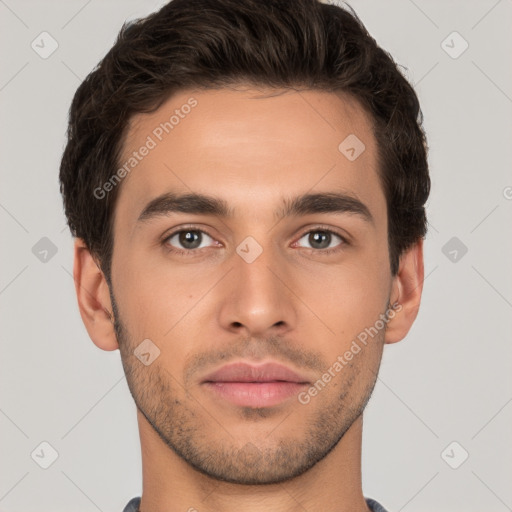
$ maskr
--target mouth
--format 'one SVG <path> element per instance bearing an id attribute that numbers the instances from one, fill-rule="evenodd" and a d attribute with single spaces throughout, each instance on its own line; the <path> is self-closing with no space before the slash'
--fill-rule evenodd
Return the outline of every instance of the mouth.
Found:
<path id="1" fill-rule="evenodd" d="M 225 366 L 205 377 L 201 384 L 218 398 L 239 406 L 259 408 L 275 406 L 295 395 L 310 384 L 307 378 L 282 365 L 275 363 L 266 363 L 258 366 L 244 363 L 234 363 Z"/>

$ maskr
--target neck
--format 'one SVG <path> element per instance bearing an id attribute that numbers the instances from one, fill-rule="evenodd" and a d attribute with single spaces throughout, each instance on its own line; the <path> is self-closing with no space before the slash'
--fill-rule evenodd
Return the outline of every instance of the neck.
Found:
<path id="1" fill-rule="evenodd" d="M 362 415 L 355 421 L 337 445 L 326 457 L 300 476 L 279 484 L 257 485 L 241 485 L 215 480 L 199 472 L 186 463 L 165 444 L 147 422 L 143 415 L 137 411 L 141 444 L 143 476 L 143 489 L 140 512 L 175 512 L 179 511 L 220 512 L 261 512 L 270 510 L 278 512 L 302 512 L 306 510 L 321 510 L 327 512 L 368 512 L 362 492 L 361 467 Z"/>

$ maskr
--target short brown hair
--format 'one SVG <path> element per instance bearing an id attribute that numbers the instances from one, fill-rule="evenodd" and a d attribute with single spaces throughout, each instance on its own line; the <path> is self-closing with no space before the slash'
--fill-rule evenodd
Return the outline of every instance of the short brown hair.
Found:
<path id="1" fill-rule="evenodd" d="M 380 177 L 387 203 L 389 252 L 391 273 L 396 274 L 401 254 L 426 234 L 427 224 L 424 206 L 430 191 L 426 141 L 418 98 L 390 55 L 378 46 L 353 11 L 314 0 L 173 0 L 158 11 L 144 18 L 124 23 L 112 48 L 77 89 L 69 111 L 68 141 L 60 165 L 60 186 L 69 227 L 73 235 L 82 239 L 98 262 L 109 283 L 113 246 L 113 213 L 120 186 L 115 187 L 99 201 L 93 191 L 109 180 L 118 168 L 120 155 L 130 118 L 135 114 L 153 112 L 175 92 L 188 88 L 218 88 L 242 83 L 275 88 L 301 88 L 351 94 L 372 117 L 378 150 Z"/>

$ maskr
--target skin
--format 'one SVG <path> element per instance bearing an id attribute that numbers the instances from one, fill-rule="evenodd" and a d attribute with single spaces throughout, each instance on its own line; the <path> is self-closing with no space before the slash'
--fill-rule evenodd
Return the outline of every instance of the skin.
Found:
<path id="1" fill-rule="evenodd" d="M 370 118 L 356 101 L 345 95 L 314 91 L 237 89 L 180 91 L 152 114 L 140 114 L 132 118 L 121 160 L 142 145 L 157 125 L 193 96 L 199 104 L 123 179 L 115 211 L 111 290 L 91 253 L 79 238 L 75 243 L 74 275 L 80 312 L 91 339 L 101 350 L 120 350 L 129 388 L 136 403 L 142 453 L 143 475 L 142 512 L 197 511 L 366 511 L 361 484 L 362 412 L 374 387 L 384 344 L 404 339 L 418 313 L 424 275 L 421 239 L 401 257 L 398 275 L 391 276 L 387 240 L 387 206 L 378 174 L 377 150 Z M 358 334 L 373 325 L 392 303 L 400 304 L 400 310 L 307 405 L 293 398 L 268 408 L 239 407 L 215 396 L 200 383 L 206 374 L 231 361 L 280 362 L 315 382 L 348 349 Z M 137 218 L 148 202 L 163 192 L 201 193 L 224 198 L 237 215 L 230 218 L 176 212 L 138 224 Z M 365 203 L 373 218 L 372 223 L 353 213 L 319 213 L 275 219 L 283 199 L 306 193 L 335 191 L 347 193 Z M 366 149 L 355 161 L 349 161 L 337 148 L 350 133 L 364 142 Z M 254 238 L 264 251 L 249 264 L 235 250 L 248 235 Z M 147 367 L 133 353 L 144 339 L 151 339 L 161 354 Z M 198 250 L 175 237 L 164 239 L 179 228 L 205 231 Z M 346 244 L 334 234 L 324 243 L 336 251 L 329 254 L 308 233 L 330 229 L 348 239 Z M 193 256 L 171 253 L 166 247 L 190 252 Z"/>

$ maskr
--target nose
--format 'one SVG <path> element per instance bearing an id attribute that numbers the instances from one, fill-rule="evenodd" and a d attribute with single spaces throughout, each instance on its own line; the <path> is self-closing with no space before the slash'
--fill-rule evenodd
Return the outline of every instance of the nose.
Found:
<path id="1" fill-rule="evenodd" d="M 233 254 L 233 269 L 229 272 L 222 288 L 221 306 L 219 310 L 219 322 L 224 329 L 240 334 L 243 330 L 245 336 L 258 336 L 281 335 L 295 327 L 297 319 L 297 299 L 292 292 L 293 286 L 291 275 L 270 248 L 265 248 L 252 262 L 250 258 L 244 258 L 237 253 Z"/>

